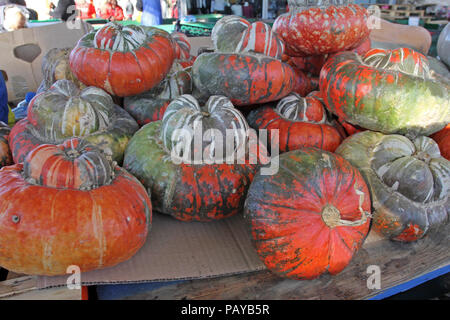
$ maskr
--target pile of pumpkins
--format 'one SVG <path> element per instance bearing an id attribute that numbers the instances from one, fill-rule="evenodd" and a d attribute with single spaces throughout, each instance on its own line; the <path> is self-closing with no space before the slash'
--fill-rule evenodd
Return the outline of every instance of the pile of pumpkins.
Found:
<path id="1" fill-rule="evenodd" d="M 450 162 L 449 137 L 450 108 L 448 84 L 434 77 L 425 56 L 408 48 L 389 50 L 370 48 L 367 10 L 359 6 L 342 1 L 289 0 L 289 12 L 277 18 L 272 28 L 263 22 L 251 23 L 241 17 L 227 16 L 218 21 L 212 32 L 213 50 L 191 57 L 189 40 L 181 33 L 170 34 L 157 28 L 110 23 L 84 36 L 73 49 L 52 49 L 43 60 L 44 81 L 28 107 L 28 115 L 11 129 L 2 124 L 0 132 L 0 265 L 15 272 L 45 275 L 65 274 L 68 265 L 78 265 L 83 272 L 112 266 L 131 258 L 145 244 L 154 210 L 185 222 L 208 222 L 243 213 L 257 253 L 268 268 L 280 276 L 298 279 L 313 279 L 324 273 L 337 274 L 346 267 L 372 228 L 389 239 L 400 241 L 416 241 L 449 221 Z M 198 126 L 226 135 L 230 133 L 235 142 L 234 151 L 243 150 L 246 161 L 190 162 L 197 154 L 214 155 L 225 151 L 210 141 L 180 149 L 180 145 Z M 264 157 L 263 147 L 247 147 L 250 129 L 267 130 L 270 142 L 265 151 L 278 149 L 278 170 L 270 175 L 263 172 L 269 157 Z M 278 131 L 278 145 L 271 138 Z"/>

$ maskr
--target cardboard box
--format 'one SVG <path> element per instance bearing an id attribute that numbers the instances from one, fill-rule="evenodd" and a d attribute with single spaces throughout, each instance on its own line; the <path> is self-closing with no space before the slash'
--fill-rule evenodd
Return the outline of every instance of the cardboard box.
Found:
<path id="1" fill-rule="evenodd" d="M 42 58 L 49 49 L 56 48 L 73 47 L 82 36 L 93 28 L 90 25 L 82 21 L 78 21 L 79 24 L 74 28 L 70 28 L 65 22 L 36 27 L 17 30 L 18 31 L 0 33 L 0 51 L 2 55 L 0 62 L 0 69 L 6 73 L 7 80 L 8 100 L 11 102 L 16 103 L 24 99 L 27 92 L 32 91 L 36 91 L 43 77 L 41 69 Z"/>
<path id="2" fill-rule="evenodd" d="M 152 226 L 145 244 L 133 258 L 114 267 L 82 273 L 80 279 L 82 285 L 125 283 L 136 283 L 190 279 L 199 279 L 243 273 L 265 269 L 264 265 L 259 259 L 252 245 L 249 231 L 241 214 L 219 221 L 204 223 L 179 221 L 169 216 L 154 213 Z M 43 288 L 66 285 L 71 273 L 66 276 L 46 277 L 38 277 L 38 288 Z"/>

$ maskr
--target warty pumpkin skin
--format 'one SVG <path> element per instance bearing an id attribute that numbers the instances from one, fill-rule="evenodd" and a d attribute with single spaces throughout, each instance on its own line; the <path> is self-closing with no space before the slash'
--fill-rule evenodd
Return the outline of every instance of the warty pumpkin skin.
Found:
<path id="1" fill-rule="evenodd" d="M 278 130 L 279 138 L 279 148 L 280 152 L 285 152 L 298 149 L 305 147 L 314 147 L 333 152 L 339 145 L 343 139 L 338 130 L 328 123 L 325 109 L 319 99 L 313 95 L 309 95 L 304 98 L 294 93 L 280 100 L 275 109 L 268 106 L 264 106 L 251 112 L 247 118 L 250 126 L 256 129 L 264 129 L 269 130 L 269 137 L 272 130 Z"/>
<path id="2" fill-rule="evenodd" d="M 72 48 L 53 48 L 48 51 L 44 56 L 42 62 L 42 69 L 43 79 L 37 91 L 37 93 L 43 92 L 49 89 L 56 81 L 66 79 L 71 81 L 75 83 L 81 89 L 85 88 L 84 84 L 80 82 L 72 72 L 70 68 L 69 61 L 69 56 Z"/>
<path id="3" fill-rule="evenodd" d="M 260 54 L 254 53 L 202 53 L 196 60 L 192 68 L 194 85 L 204 96 L 220 95 L 228 97 L 235 106 L 243 106 L 268 102 L 278 100 L 290 93 L 296 84 L 295 74 L 293 68 L 277 59 Z"/>
<path id="4" fill-rule="evenodd" d="M 246 192 L 256 170 L 256 165 L 245 163 L 213 163 L 185 161 L 175 162 L 172 156 L 180 137 L 176 135 L 175 129 L 182 129 L 193 130 L 197 123 L 202 123 L 204 133 L 208 128 L 214 128 L 220 131 L 225 139 L 227 129 L 233 130 L 237 142 L 245 138 L 236 129 L 248 130 L 248 126 L 244 118 L 225 97 L 211 97 L 205 107 L 200 107 L 194 98 L 189 95 L 184 95 L 171 102 L 165 113 L 162 121 L 152 122 L 144 126 L 132 137 L 125 151 L 124 168 L 134 175 L 151 191 L 153 207 L 157 211 L 171 216 L 182 221 L 209 221 L 221 219 L 234 215 L 241 211 L 244 203 Z M 192 149 L 191 155 L 209 154 L 212 148 L 205 140 L 201 150 Z M 177 159 L 181 159 L 181 154 L 175 152 Z"/>
<path id="5" fill-rule="evenodd" d="M 280 276 L 295 279 L 314 279 L 327 272 L 333 275 L 338 274 L 348 265 L 353 255 L 361 246 L 368 232 L 370 223 L 370 194 L 360 173 L 342 157 L 316 148 L 304 148 L 281 154 L 279 158 L 279 172 L 271 176 L 257 173 L 249 189 L 244 209 L 244 216 L 250 228 L 253 244 L 258 255 L 268 269 Z"/>
<path id="6" fill-rule="evenodd" d="M 372 49 L 362 58 L 351 52 L 345 52 L 339 53 L 329 58 L 321 71 L 320 78 L 320 89 L 325 98 L 325 103 L 328 109 L 343 120 L 366 129 L 388 133 L 398 133 L 413 137 L 421 135 L 429 135 L 442 129 L 450 120 L 450 107 L 449 90 L 444 84 L 430 77 L 427 60 L 423 55 L 406 48 L 401 48 L 393 50 Z"/>
<path id="7" fill-rule="evenodd" d="M 23 163 L 5 167 L 0 170 L 0 202 L 2 209 L 0 220 L 0 265 L 13 272 L 37 275 L 64 275 L 70 265 L 79 266 L 82 272 L 114 266 L 132 257 L 144 245 L 151 224 L 152 210 L 150 199 L 145 189 L 138 180 L 112 162 L 96 148 L 78 139 L 69 139 L 61 145 L 42 145 L 31 151 Z"/>
<path id="8" fill-rule="evenodd" d="M 334 0 L 326 1 L 319 0 L 315 1 L 307 0 L 288 0 L 289 8 L 290 11 L 277 17 L 273 25 L 273 31 L 279 35 L 286 45 L 286 53 L 290 56 L 297 56 L 320 55 L 348 50 L 356 46 L 360 41 L 368 36 L 370 32 L 367 26 L 367 21 L 369 14 L 367 10 L 361 6 L 349 3 L 349 1 Z"/>
<path id="9" fill-rule="evenodd" d="M 13 157 L 15 163 L 23 162 L 27 154 L 39 144 L 58 144 L 71 137 L 81 137 L 100 148 L 114 160 L 121 164 L 126 145 L 131 137 L 138 129 L 138 124 L 126 111 L 114 104 L 111 96 L 99 88 L 88 87 L 80 91 L 76 85 L 68 80 L 59 80 L 48 90 L 34 97 L 27 108 L 28 115 L 14 126 L 9 137 L 9 141 Z"/>
<path id="10" fill-rule="evenodd" d="M 11 130 L 9 126 L 3 122 L 0 121 L 0 167 L 11 165 L 13 162 L 11 152 L 8 141 L 8 138 Z"/>
<path id="11" fill-rule="evenodd" d="M 393 240 L 404 241 L 414 241 L 421 238 L 431 231 L 448 222 L 450 210 L 450 162 L 441 156 L 437 144 L 430 138 L 422 136 L 412 140 L 400 135 L 385 135 L 379 132 L 365 131 L 347 138 L 339 147 L 336 152 L 358 168 L 366 180 L 372 196 L 373 216 L 373 228 L 384 236 Z"/>
<path id="12" fill-rule="evenodd" d="M 159 83 L 168 73 L 175 58 L 174 41 L 168 32 L 152 27 L 134 25 L 124 26 L 111 22 L 96 31 L 90 32 L 81 38 L 71 53 L 69 60 L 72 71 L 81 82 L 88 86 L 95 86 L 101 88 L 110 94 L 122 97 L 138 94 L 149 90 Z"/>
<path id="13" fill-rule="evenodd" d="M 188 94 L 192 93 L 192 78 L 191 73 L 188 69 L 184 69 L 181 64 L 179 64 L 177 60 L 172 67 L 171 71 L 161 83 L 151 90 L 138 95 L 127 97 L 124 98 L 124 108 L 137 122 L 141 126 L 153 121 L 162 120 L 165 111 L 170 102 L 174 99 L 184 94 Z"/>
<path id="14" fill-rule="evenodd" d="M 439 147 L 442 156 L 448 160 L 450 160 L 450 124 L 448 124 L 445 128 L 437 132 L 430 137 L 434 140 L 435 140 Z"/>

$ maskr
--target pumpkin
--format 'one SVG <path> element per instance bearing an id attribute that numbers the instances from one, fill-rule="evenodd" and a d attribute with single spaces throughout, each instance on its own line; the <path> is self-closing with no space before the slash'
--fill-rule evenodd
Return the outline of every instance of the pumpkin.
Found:
<path id="1" fill-rule="evenodd" d="M 99 87 L 111 94 L 121 97 L 135 95 L 149 90 L 159 83 L 168 73 L 175 58 L 174 42 L 169 33 L 153 27 L 133 25 L 124 26 L 111 22 L 96 31 L 92 31 L 81 38 L 71 53 L 69 59 L 71 69 L 78 79 L 86 85 Z"/>
<path id="2" fill-rule="evenodd" d="M 215 51 L 224 52 L 234 52 L 240 40 L 239 34 L 240 35 L 251 25 L 249 21 L 239 16 L 231 15 L 227 15 L 217 21 L 213 28 L 211 32 L 211 40 L 213 44 Z"/>
<path id="3" fill-rule="evenodd" d="M 432 139 L 435 140 L 439 147 L 441 155 L 445 158 L 445 159 L 450 160 L 450 124 L 448 124 L 445 128 L 439 131 L 431 136 Z"/>
<path id="4" fill-rule="evenodd" d="M 125 151 L 124 168 L 137 177 L 151 192 L 153 204 L 156 211 L 169 215 L 181 221 L 208 221 L 222 219 L 236 214 L 242 211 L 246 193 L 256 169 L 256 164 L 252 164 L 246 159 L 240 160 L 237 156 L 245 145 L 248 126 L 243 115 L 236 109 L 226 97 L 211 96 L 204 107 L 200 107 L 196 99 L 190 95 L 182 95 L 169 104 L 162 121 L 152 122 L 142 127 L 131 139 Z M 236 144 L 232 154 L 226 151 L 226 136 L 231 134 Z M 204 139 L 196 143 L 198 131 Z M 207 133 L 209 129 L 214 129 L 208 139 Z M 223 142 L 223 150 L 219 142 L 219 137 Z"/>
<path id="5" fill-rule="evenodd" d="M 401 135 L 385 135 L 378 132 L 365 131 L 347 138 L 336 151 L 361 171 L 367 182 L 372 196 L 373 214 L 373 229 L 388 238 L 400 241 L 415 241 L 449 220 L 450 204 L 449 192 L 450 188 L 450 162 L 441 156 L 438 145 L 429 137 L 420 136 L 411 140 Z"/>
<path id="6" fill-rule="evenodd" d="M 273 175 L 262 175 L 258 171 L 249 189 L 244 209 L 244 216 L 249 226 L 253 244 L 259 257 L 268 269 L 280 276 L 295 279 L 314 279 L 327 272 L 333 275 L 338 274 L 347 266 L 355 252 L 360 248 L 368 232 L 370 223 L 370 194 L 361 174 L 341 156 L 315 148 L 305 148 L 281 154 L 279 158 L 279 171 Z"/>
<path id="7" fill-rule="evenodd" d="M 365 55 L 372 47 L 370 37 L 366 37 L 351 50 L 352 51 L 353 51 L 359 55 Z"/>
<path id="8" fill-rule="evenodd" d="M 305 72 L 314 76 L 319 76 L 320 74 L 321 69 L 323 66 L 325 62 L 328 57 L 328 55 L 317 55 L 317 56 L 295 57 L 289 57 L 288 63 L 292 66 L 297 68 Z"/>
<path id="9" fill-rule="evenodd" d="M 1 121 L 0 122 L 0 169 L 1 167 L 10 165 L 13 163 L 10 149 L 8 141 L 8 138 L 11 130 L 8 125 Z"/>
<path id="10" fill-rule="evenodd" d="M 273 25 L 273 31 L 279 35 L 286 45 L 286 53 L 290 56 L 298 56 L 319 55 L 347 50 L 356 46 L 360 41 L 368 36 L 370 32 L 367 26 L 367 21 L 369 14 L 367 10 L 361 6 L 349 3 L 347 0 L 333 0 L 324 2 L 320 0 L 288 0 L 289 8 L 288 12 L 277 17 Z"/>
<path id="11" fill-rule="evenodd" d="M 450 66 L 450 24 L 447 24 L 443 30 L 441 32 L 438 39 L 437 46 L 437 52 L 440 59 L 448 66 Z"/>
<path id="12" fill-rule="evenodd" d="M 219 95 L 228 97 L 234 105 L 243 106 L 268 102 L 278 100 L 282 98 L 291 92 L 296 82 L 294 70 L 288 65 L 280 60 L 260 54 L 254 53 L 204 53 L 197 57 L 192 69 L 194 85 L 201 94 L 206 96 Z"/>
<path id="13" fill-rule="evenodd" d="M 325 109 L 320 101 L 315 96 L 308 96 L 304 98 L 294 93 L 279 101 L 275 109 L 268 106 L 264 106 L 250 112 L 248 119 L 249 125 L 256 129 L 265 129 L 269 131 L 269 135 L 273 130 L 278 130 L 279 138 L 279 148 L 280 152 L 284 152 L 299 149 L 305 147 L 315 147 L 334 152 L 341 142 L 342 138 L 338 130 L 328 123 Z"/>
<path id="14" fill-rule="evenodd" d="M 121 164 L 126 145 L 131 137 L 138 129 L 138 124 L 126 111 L 114 104 L 111 96 L 101 89 L 94 87 L 88 87 L 81 90 L 72 82 L 68 80 L 59 80 L 48 90 L 35 96 L 29 103 L 27 118 L 20 120 L 13 128 L 9 137 L 10 146 L 15 163 L 23 162 L 27 154 L 39 144 L 58 144 L 71 137 L 82 137 L 92 144 L 100 148 L 114 160 Z"/>
<path id="15" fill-rule="evenodd" d="M 340 118 L 338 118 L 338 122 L 343 128 L 347 136 L 353 135 L 354 134 L 366 130 L 358 126 L 355 126 L 345 121 Z"/>
<path id="16" fill-rule="evenodd" d="M 295 84 L 292 90 L 293 93 L 297 93 L 301 96 L 305 96 L 310 93 L 316 90 L 318 90 L 319 86 L 319 79 L 318 77 L 310 76 L 306 74 L 298 68 L 292 66 L 295 76 Z"/>
<path id="17" fill-rule="evenodd" d="M 72 48 L 53 48 L 48 51 L 44 56 L 42 62 L 42 69 L 43 79 L 37 91 L 39 93 L 48 90 L 55 82 L 59 80 L 66 79 L 71 81 L 75 83 L 80 89 L 85 87 L 75 76 L 72 72 L 70 68 L 69 61 L 69 56 Z"/>
<path id="18" fill-rule="evenodd" d="M 137 179 L 109 160 L 100 150 L 83 140 L 75 138 L 66 141 L 60 145 L 40 145 L 30 152 L 23 163 L 5 167 L 0 170 L 0 203 L 4 204 L 0 218 L 0 265 L 13 272 L 37 275 L 65 275 L 69 266 L 76 265 L 84 272 L 113 266 L 130 258 L 142 247 L 145 242 L 151 222 L 152 206 L 145 189 Z"/>
<path id="19" fill-rule="evenodd" d="M 344 52 L 336 54 L 328 59 L 321 71 L 319 83 L 327 108 L 343 120 L 366 129 L 388 133 L 397 133 L 414 137 L 420 135 L 429 135 L 442 129 L 450 120 L 450 104 L 448 87 L 431 77 L 428 66 L 426 57 L 412 50 L 404 48 L 394 50 L 372 49 L 362 59 L 354 52 Z"/>
<path id="20" fill-rule="evenodd" d="M 179 64 L 177 60 L 172 67 L 171 71 L 162 82 L 152 89 L 141 94 L 124 98 L 124 108 L 137 122 L 141 126 L 153 121 L 161 120 L 167 107 L 172 100 L 183 94 L 190 94 L 192 91 L 192 83 L 190 71 L 184 68 Z"/>
<path id="21" fill-rule="evenodd" d="M 176 62 L 178 63 L 184 68 L 191 67 L 194 62 L 196 57 L 195 56 L 191 56 L 190 51 L 191 53 L 191 46 L 189 42 L 188 38 L 184 33 L 178 32 L 172 32 L 171 35 L 174 40 Z"/>

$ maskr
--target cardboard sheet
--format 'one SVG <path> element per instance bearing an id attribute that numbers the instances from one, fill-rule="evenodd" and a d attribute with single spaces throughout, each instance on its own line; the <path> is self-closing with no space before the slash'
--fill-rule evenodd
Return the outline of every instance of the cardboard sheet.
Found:
<path id="1" fill-rule="evenodd" d="M 263 270 L 265 267 L 258 257 L 251 243 L 249 234 L 243 218 L 240 214 L 220 221 L 205 223 L 189 223 L 178 221 L 170 217 L 154 212 L 153 219 L 153 224 L 146 243 L 136 255 L 129 260 L 114 267 L 83 273 L 80 278 L 83 285 L 122 283 L 133 283 L 190 279 L 196 279 L 220 276 Z M 42 288 L 65 285 L 70 275 L 53 277 L 38 277 L 38 287 Z"/>

